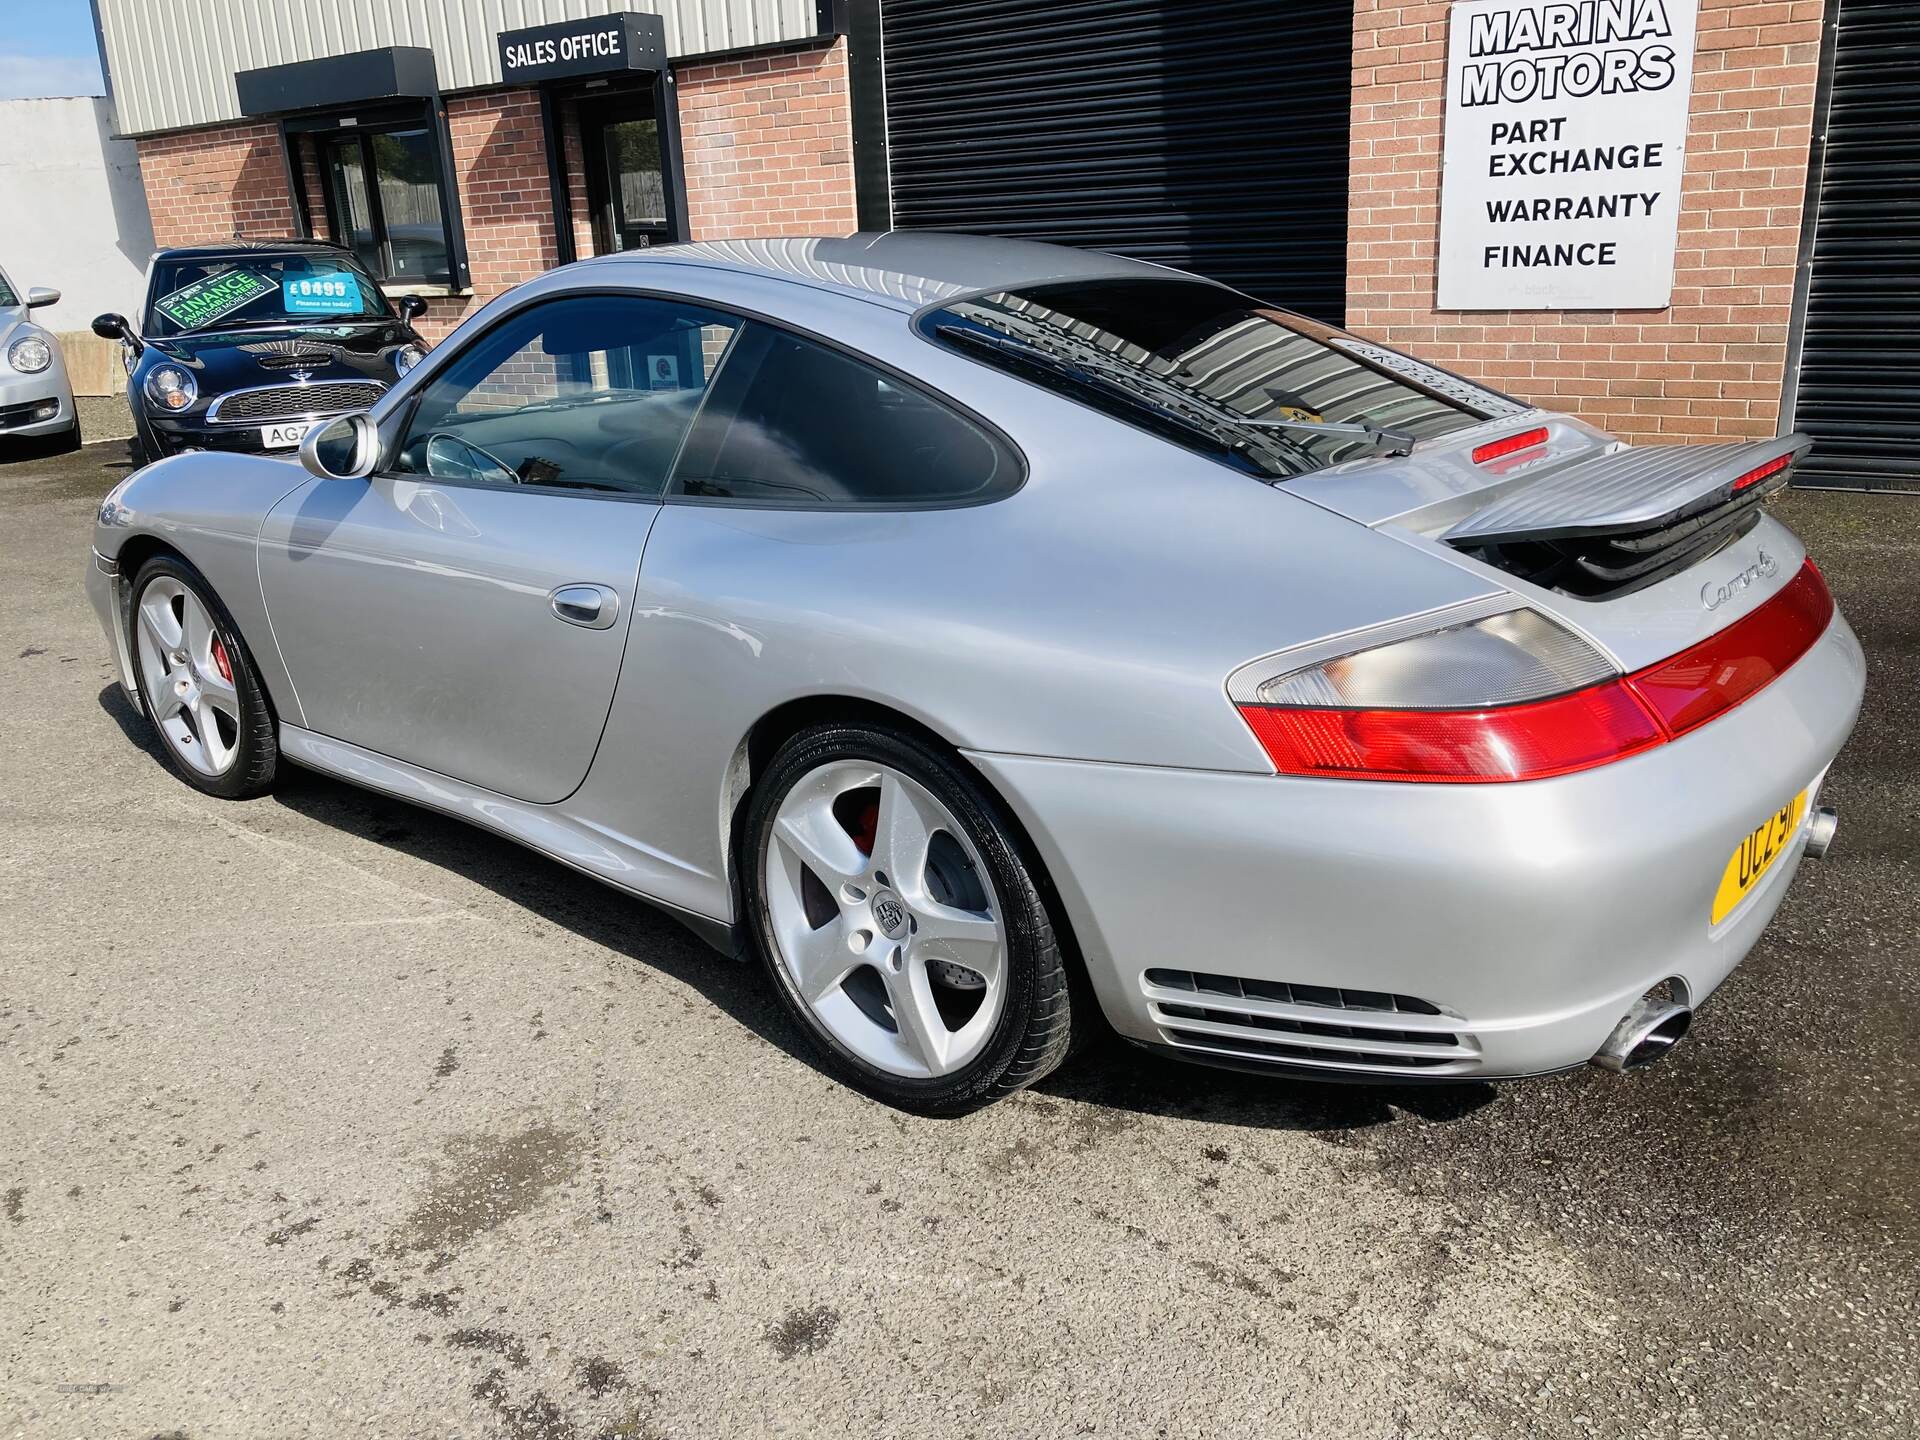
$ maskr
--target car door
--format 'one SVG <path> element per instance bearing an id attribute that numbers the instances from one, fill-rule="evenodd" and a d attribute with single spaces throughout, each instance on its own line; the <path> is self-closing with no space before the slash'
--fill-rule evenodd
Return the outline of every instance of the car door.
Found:
<path id="1" fill-rule="evenodd" d="M 576 295 L 542 301 L 504 317 L 426 375 L 378 470 L 366 480 L 315 480 L 288 495 L 269 515 L 260 539 L 260 576 L 272 626 L 309 729 L 523 800 L 548 804 L 566 798 L 585 777 L 606 723 L 632 612 L 640 562 L 674 456 L 739 322 L 690 304 L 636 296 Z"/>

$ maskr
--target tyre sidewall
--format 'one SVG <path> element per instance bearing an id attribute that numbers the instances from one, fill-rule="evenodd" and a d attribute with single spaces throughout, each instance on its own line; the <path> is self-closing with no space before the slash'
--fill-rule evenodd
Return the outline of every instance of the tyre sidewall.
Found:
<path id="1" fill-rule="evenodd" d="M 1039 894 L 992 796 L 957 763 L 930 746 L 900 732 L 859 725 L 833 725 L 801 733 L 780 749 L 751 799 L 739 866 L 749 931 L 783 1007 L 852 1085 L 887 1104 L 929 1113 L 951 1113 L 974 1108 L 1001 1093 L 1001 1082 L 1027 1040 L 1042 969 L 1062 964 Z M 906 774 L 931 790 L 963 825 L 990 873 L 1006 943 L 1007 988 L 993 1034 L 971 1062 L 951 1074 L 923 1079 L 896 1075 L 869 1064 L 838 1041 L 815 1017 L 797 993 L 777 950 L 765 890 L 765 871 L 777 808 L 795 783 L 820 766 L 841 760 L 883 763 Z"/>
<path id="2" fill-rule="evenodd" d="M 274 720 L 250 653 L 224 605 L 196 568 L 175 556 L 161 554 L 142 566 L 133 580 L 125 621 L 128 648 L 143 712 L 167 767 L 180 779 L 204 793 L 225 798 L 240 798 L 260 793 L 270 784 L 277 762 Z M 241 709 L 237 752 L 233 764 L 219 776 L 206 776 L 187 764 L 151 714 L 137 629 L 140 598 L 155 578 L 169 577 L 192 591 L 213 618 L 215 631 L 227 652 Z"/>

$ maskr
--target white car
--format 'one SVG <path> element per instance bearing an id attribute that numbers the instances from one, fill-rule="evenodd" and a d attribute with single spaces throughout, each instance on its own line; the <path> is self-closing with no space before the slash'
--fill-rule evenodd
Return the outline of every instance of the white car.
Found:
<path id="1" fill-rule="evenodd" d="M 77 448 L 81 440 L 79 420 L 61 348 L 55 335 L 33 321 L 30 312 L 59 302 L 60 291 L 39 286 L 21 293 L 4 269 L 0 269 L 0 439 L 56 437 L 59 449 Z"/>

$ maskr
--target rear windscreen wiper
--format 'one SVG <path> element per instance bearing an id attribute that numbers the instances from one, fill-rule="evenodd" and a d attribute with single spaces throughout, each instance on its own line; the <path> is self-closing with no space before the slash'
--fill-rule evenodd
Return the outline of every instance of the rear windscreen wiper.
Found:
<path id="1" fill-rule="evenodd" d="M 1062 374 L 1069 372 L 1124 398 L 1135 407 L 1163 416 L 1236 452 L 1248 451 L 1251 438 L 1245 432 L 1304 431 L 1345 438 L 1385 456 L 1410 454 L 1415 437 L 1364 422 L 1350 423 L 1300 419 L 1256 418 L 1228 409 L 1152 372 L 1128 364 L 1075 337 L 1022 338 L 946 324 L 936 327 L 936 334 L 961 342 L 970 341 L 1005 355 L 1028 356 Z M 1289 467 L 1295 474 L 1318 468 L 1318 462 L 1296 442 L 1274 435 L 1271 441 L 1285 448 L 1267 453 L 1293 457 Z M 1148 400 L 1141 392 L 1161 399 Z M 1066 353 L 1055 353 L 1053 344 Z"/>
<path id="2" fill-rule="evenodd" d="M 1072 363 L 1088 366 L 1122 384 L 1140 385 L 1167 395 L 1223 426 L 1242 426 L 1259 430 L 1306 431 L 1329 436 L 1347 437 L 1384 455 L 1409 455 L 1416 440 L 1412 435 L 1379 427 L 1368 421 L 1335 422 L 1316 419 L 1249 416 L 1196 393 L 1175 381 L 1121 361 L 1078 337 L 1064 336 L 1059 338 Z M 1022 340 L 1015 343 L 1038 346 L 1036 341 Z"/>
<path id="3" fill-rule="evenodd" d="M 935 334 L 959 346 L 988 351 L 1002 359 L 1025 364 L 1124 404 L 1127 408 L 1206 441 L 1211 445 L 1230 452 L 1246 449 L 1244 438 L 1233 435 L 1226 425 L 1204 414 L 1189 414 L 1146 397 L 1130 382 L 1012 337 L 953 323 L 936 325 Z"/>
<path id="4" fill-rule="evenodd" d="M 1348 436 L 1373 446 L 1379 454 L 1391 456 L 1404 456 L 1412 453 L 1416 437 L 1405 432 L 1386 429 L 1367 421 L 1352 423 L 1290 418 L 1241 417 L 1238 422 L 1253 427 L 1304 431 L 1337 436 Z"/>

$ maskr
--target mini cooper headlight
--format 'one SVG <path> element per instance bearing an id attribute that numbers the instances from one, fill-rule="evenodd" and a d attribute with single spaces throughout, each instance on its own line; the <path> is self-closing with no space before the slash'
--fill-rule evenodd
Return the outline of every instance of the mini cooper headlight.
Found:
<path id="1" fill-rule="evenodd" d="M 160 366 L 148 375 L 145 385 L 148 396 L 162 408 L 175 412 L 184 410 L 192 404 L 197 394 L 197 385 L 189 372 L 174 366 Z"/>
<path id="2" fill-rule="evenodd" d="M 36 336 L 30 336 L 13 343 L 8 352 L 8 361 L 11 368 L 20 373 L 31 374 L 46 370 L 52 362 L 52 351 L 46 341 Z"/>
<path id="3" fill-rule="evenodd" d="M 392 357 L 397 376 L 404 376 L 424 358 L 424 352 L 419 346 L 407 345 L 395 351 Z"/>

